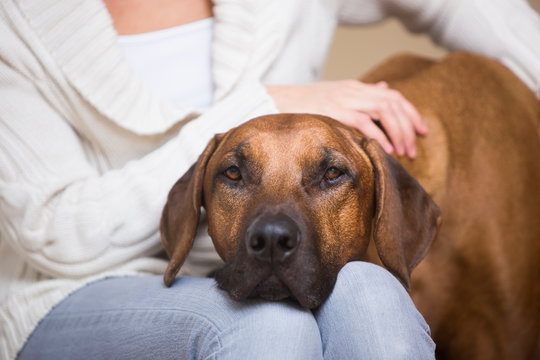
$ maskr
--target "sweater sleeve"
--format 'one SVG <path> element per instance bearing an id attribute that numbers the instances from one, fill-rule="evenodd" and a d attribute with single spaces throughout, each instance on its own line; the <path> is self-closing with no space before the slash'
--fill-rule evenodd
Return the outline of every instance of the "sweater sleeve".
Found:
<path id="1" fill-rule="evenodd" d="M 427 32 L 436 43 L 450 50 L 469 51 L 499 60 L 513 71 L 536 95 L 540 100 L 540 40 L 540 17 L 525 0 L 362 0 L 344 0 L 339 13 L 339 19 L 342 24 L 365 24 L 380 21 L 389 16 L 396 16 L 411 32 Z"/>
<path id="2" fill-rule="evenodd" d="M 0 240 L 6 242 L 32 266 L 51 276 L 80 277 L 94 274 L 137 257 L 154 253 L 160 248 L 158 229 L 160 214 L 170 187 L 189 167 L 196 159 L 214 133 L 225 131 L 256 115 L 273 111 L 274 105 L 262 86 L 254 84 L 239 89 L 199 118 L 184 125 L 177 136 L 144 157 L 128 162 L 123 167 L 100 173 L 88 160 L 84 144 L 67 121 L 48 104 L 30 80 L 0 61 L 0 122 Z"/>

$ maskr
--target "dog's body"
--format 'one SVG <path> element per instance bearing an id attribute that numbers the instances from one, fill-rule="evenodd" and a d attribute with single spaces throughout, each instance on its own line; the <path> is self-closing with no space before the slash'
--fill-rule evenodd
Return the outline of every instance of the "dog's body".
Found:
<path id="1" fill-rule="evenodd" d="M 407 287 L 411 284 L 413 299 L 430 326 L 437 345 L 437 357 L 456 359 L 525 359 L 539 357 L 540 301 L 540 140 L 539 134 L 540 105 L 527 88 L 505 68 L 495 62 L 467 54 L 455 54 L 438 63 L 409 56 L 399 57 L 381 66 L 365 78 L 366 82 L 386 81 L 401 92 L 419 109 L 430 129 L 429 136 L 418 140 L 418 157 L 414 161 L 399 159 L 412 177 L 377 145 L 333 120 L 313 115 L 279 115 L 257 118 L 226 134 L 216 136 L 194 166 L 172 189 L 163 214 L 161 228 L 164 245 L 171 259 L 164 283 L 170 285 L 190 249 L 202 204 L 207 210 L 210 235 L 226 266 L 217 272 L 218 284 L 237 300 L 256 295 L 273 301 L 292 296 L 306 307 L 316 307 L 329 295 L 340 268 L 348 261 L 363 259 L 384 265 Z M 438 203 L 445 221 L 427 255 L 410 278 L 411 271 L 424 256 L 440 225 L 439 209 L 431 199 Z"/>
<path id="2" fill-rule="evenodd" d="M 385 79 L 417 107 L 427 121 L 430 132 L 426 138 L 418 140 L 418 158 L 413 161 L 401 159 L 402 163 L 429 193 L 441 209 L 444 223 L 427 256 L 414 272 L 412 279 L 412 297 L 429 324 L 441 358 L 460 359 L 539 359 L 540 353 L 532 354 L 540 339 L 540 142 L 539 138 L 540 104 L 530 91 L 512 74 L 498 63 L 467 54 L 454 54 L 438 63 L 412 57 L 398 57 L 378 68 L 363 80 L 372 82 Z"/>

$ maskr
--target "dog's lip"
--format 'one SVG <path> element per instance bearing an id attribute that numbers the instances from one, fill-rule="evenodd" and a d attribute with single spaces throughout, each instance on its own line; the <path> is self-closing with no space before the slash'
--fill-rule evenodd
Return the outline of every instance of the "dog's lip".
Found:
<path id="1" fill-rule="evenodd" d="M 277 301 L 285 299 L 291 297 L 291 292 L 283 282 L 274 274 L 272 274 L 267 278 L 258 283 L 254 289 L 251 295 L 253 297 L 260 297 L 266 300 Z"/>
<path id="2" fill-rule="evenodd" d="M 278 301 L 288 299 L 292 299 L 298 302 L 302 306 L 310 309 L 318 307 L 321 303 L 323 299 L 318 293 L 313 293 L 306 289 L 300 288 L 293 283 L 287 282 L 286 277 L 283 277 L 271 271 L 252 272 L 253 277 L 244 278 L 240 281 L 233 281 L 221 270 L 216 273 L 216 279 L 220 288 L 228 292 L 232 299 L 238 301 L 242 301 L 248 298 L 260 298 L 270 301 Z"/>

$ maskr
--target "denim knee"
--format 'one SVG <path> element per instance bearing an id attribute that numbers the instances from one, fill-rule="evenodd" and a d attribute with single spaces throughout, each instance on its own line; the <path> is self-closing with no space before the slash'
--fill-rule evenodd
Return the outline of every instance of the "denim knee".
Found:
<path id="1" fill-rule="evenodd" d="M 332 359 L 356 357 L 361 358 L 396 359 L 433 359 L 435 346 L 430 336 L 429 328 L 415 306 L 401 283 L 391 274 L 380 266 L 363 262 L 350 262 L 340 272 L 334 290 L 328 299 L 315 314 L 320 328 L 325 358 Z"/>
<path id="2" fill-rule="evenodd" d="M 216 358 L 225 359 L 255 358 L 260 359 L 322 359 L 322 345 L 317 322 L 309 310 L 300 308 L 297 304 L 290 302 L 269 302 L 256 300 L 243 305 L 240 311 L 233 314 L 231 325 L 219 333 L 220 350 L 216 354 Z"/>
<path id="3" fill-rule="evenodd" d="M 400 298 L 410 298 L 402 284 L 388 271 L 382 267 L 371 263 L 359 261 L 354 261 L 346 264 L 340 271 L 333 291 L 336 295 L 342 292 L 350 295 L 352 293 L 356 294 L 367 293 L 364 295 L 369 295 L 369 298 L 374 300 L 373 306 L 385 305 L 382 300 L 395 297 Z"/>

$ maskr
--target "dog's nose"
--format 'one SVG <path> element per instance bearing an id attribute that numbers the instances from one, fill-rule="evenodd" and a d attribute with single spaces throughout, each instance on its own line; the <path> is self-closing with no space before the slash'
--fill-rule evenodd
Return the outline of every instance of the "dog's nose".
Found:
<path id="1" fill-rule="evenodd" d="M 261 261 L 279 263 L 284 261 L 293 254 L 299 243 L 300 239 L 300 233 L 297 224 L 289 217 L 283 214 L 260 216 L 248 229 L 246 238 L 246 242 L 248 254 Z"/>

